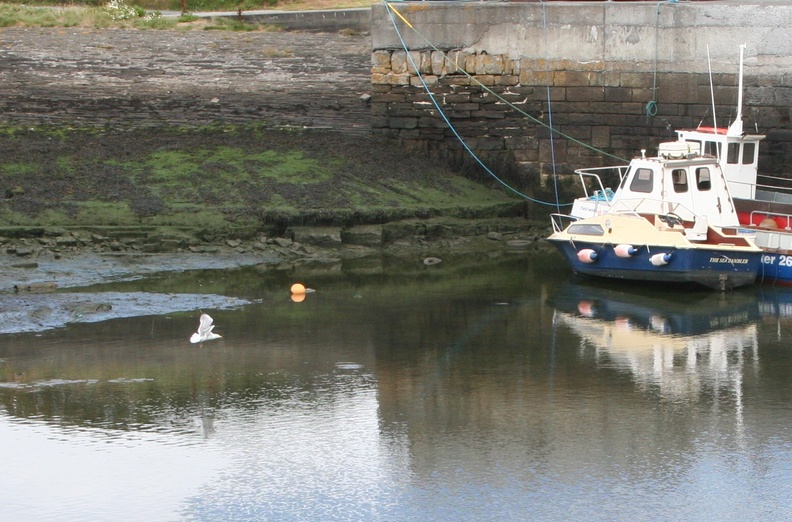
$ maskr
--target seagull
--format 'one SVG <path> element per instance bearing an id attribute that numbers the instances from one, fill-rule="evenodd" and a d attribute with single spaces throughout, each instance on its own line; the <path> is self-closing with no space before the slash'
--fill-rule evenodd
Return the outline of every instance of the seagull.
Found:
<path id="1" fill-rule="evenodd" d="M 203 313 L 200 317 L 199 327 L 196 333 L 192 334 L 190 341 L 192 343 L 197 343 L 222 337 L 220 335 L 212 332 L 214 327 L 212 318 L 207 314 Z"/>

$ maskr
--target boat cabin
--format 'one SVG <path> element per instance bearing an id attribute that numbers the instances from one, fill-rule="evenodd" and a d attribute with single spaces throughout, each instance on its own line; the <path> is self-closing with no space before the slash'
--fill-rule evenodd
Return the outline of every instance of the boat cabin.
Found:
<path id="1" fill-rule="evenodd" d="M 739 225 L 738 215 L 719 163 L 715 157 L 702 155 L 698 144 L 678 141 L 660 144 L 657 156 L 648 157 L 643 150 L 640 157 L 634 158 L 628 166 L 622 170 L 621 179 L 617 189 L 612 195 L 605 188 L 576 201 L 571 214 L 579 219 L 593 215 L 616 212 L 663 214 L 671 213 L 691 222 L 703 215 L 713 225 L 724 227 L 735 227 Z M 577 171 L 583 180 L 587 176 L 595 176 L 597 184 L 601 185 L 598 169 L 581 169 Z M 605 198 L 601 197 L 602 192 L 609 195 Z"/>
<path id="2" fill-rule="evenodd" d="M 757 183 L 759 142 L 764 139 L 766 135 L 754 134 L 735 134 L 724 128 L 700 127 L 696 129 L 685 129 L 676 131 L 680 142 L 688 143 L 699 147 L 701 154 L 717 158 L 729 185 L 732 197 L 740 199 L 757 199 Z"/>

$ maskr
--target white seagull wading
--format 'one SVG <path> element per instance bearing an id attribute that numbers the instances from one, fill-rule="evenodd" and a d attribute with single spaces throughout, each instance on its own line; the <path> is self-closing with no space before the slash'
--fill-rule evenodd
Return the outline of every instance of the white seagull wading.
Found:
<path id="1" fill-rule="evenodd" d="M 219 334 L 213 333 L 213 320 L 209 315 L 204 313 L 200 317 L 199 327 L 196 333 L 192 334 L 190 341 L 192 343 L 197 343 L 222 337 Z"/>

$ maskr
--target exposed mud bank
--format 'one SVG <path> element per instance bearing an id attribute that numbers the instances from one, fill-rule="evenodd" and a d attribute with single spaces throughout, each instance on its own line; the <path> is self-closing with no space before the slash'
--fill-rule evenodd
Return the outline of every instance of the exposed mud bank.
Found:
<path id="1" fill-rule="evenodd" d="M 294 270 L 303 264 L 317 270 L 337 271 L 344 261 L 362 258 L 375 258 L 374 262 L 366 262 L 367 270 L 376 270 L 377 261 L 387 257 L 405 259 L 411 264 L 432 267 L 452 258 L 481 255 L 528 255 L 528 249 L 537 248 L 542 231 L 529 223 L 515 220 L 478 222 L 478 233 L 461 235 L 464 230 L 441 223 L 402 223 L 400 229 L 406 232 L 400 237 L 392 235 L 386 244 L 382 244 L 382 227 L 360 227 L 345 231 L 343 242 L 341 229 L 304 227 L 291 232 L 306 243 L 289 238 L 249 241 L 233 240 L 170 252 L 148 253 L 134 250 L 115 252 L 89 242 L 76 242 L 67 246 L 25 245 L 21 242 L 9 243 L 0 255 L 0 334 L 44 331 L 76 322 L 91 322 L 128 317 L 185 312 L 213 309 L 243 306 L 251 302 L 231 296 L 185 293 L 105 292 L 101 284 L 140 279 L 168 272 L 233 269 L 238 267 L 259 266 L 275 270 Z"/>
<path id="2" fill-rule="evenodd" d="M 450 171 L 439 158 L 429 158 L 382 136 L 370 136 L 370 110 L 365 97 L 370 89 L 370 42 L 368 36 L 319 33 L 249 33 L 60 29 L 0 29 L 0 180 L 0 224 L 101 225 L 191 225 L 212 220 L 228 229 L 243 223 L 254 231 L 185 232 L 210 243 L 219 239 L 247 239 L 254 234 L 280 235 L 288 225 L 381 223 L 415 217 L 467 217 L 520 215 L 520 202 L 506 198 L 501 188 L 478 187 L 479 193 L 457 181 L 463 176 Z M 126 251 L 128 242 L 135 242 L 144 251 L 157 251 L 166 241 L 181 249 L 193 242 L 169 231 L 141 228 L 132 235 L 170 236 L 159 241 L 140 237 L 107 241 L 115 251 Z M 111 237 L 110 232 L 98 230 L 88 235 Z"/>

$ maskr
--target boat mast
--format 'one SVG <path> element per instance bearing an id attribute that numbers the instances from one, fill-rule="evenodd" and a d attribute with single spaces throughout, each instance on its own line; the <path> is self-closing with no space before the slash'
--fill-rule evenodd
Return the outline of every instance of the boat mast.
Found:
<path id="1" fill-rule="evenodd" d="M 727 133 L 728 136 L 743 136 L 742 113 L 743 89 L 743 65 L 744 51 L 746 47 L 746 44 L 740 44 L 740 52 L 738 93 L 737 113 L 736 114 L 735 120 L 729 127 Z"/>
<path id="2" fill-rule="evenodd" d="M 713 117 L 713 128 L 717 135 L 718 129 L 717 124 L 715 104 L 714 89 L 712 77 L 712 69 L 710 55 L 709 45 L 707 45 L 707 56 L 709 76 L 711 96 L 712 109 Z M 720 144 L 718 147 L 718 156 L 720 159 Z"/>

